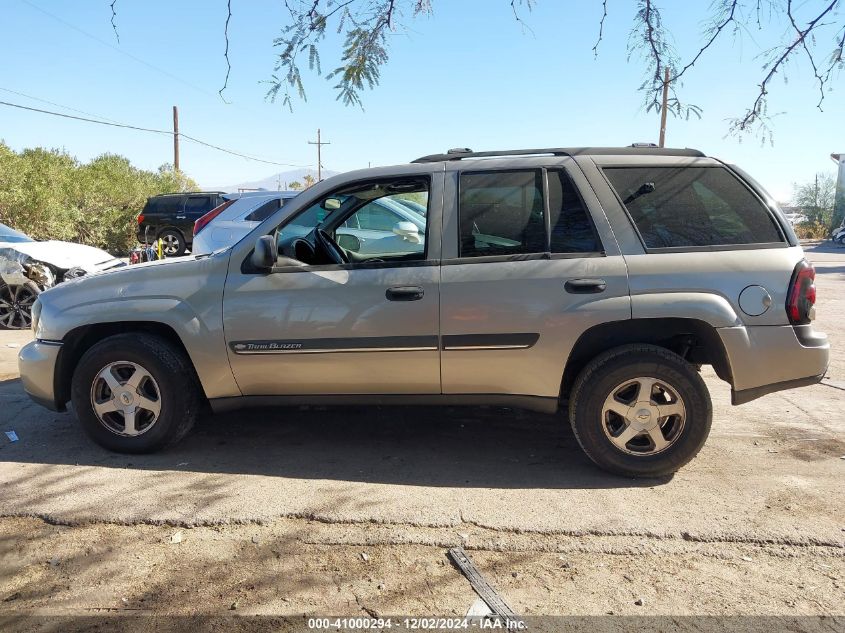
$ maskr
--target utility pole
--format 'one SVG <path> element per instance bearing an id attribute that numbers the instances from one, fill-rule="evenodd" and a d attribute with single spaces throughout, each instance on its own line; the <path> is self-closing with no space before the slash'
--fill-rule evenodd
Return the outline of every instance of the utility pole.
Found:
<path id="1" fill-rule="evenodd" d="M 669 83 L 669 74 L 670 76 L 669 66 L 665 67 L 663 86 L 662 99 L 661 118 L 659 140 L 659 147 L 661 148 L 665 147 L 665 138 L 667 114 L 668 93 Z"/>
<path id="2" fill-rule="evenodd" d="M 838 172 L 835 196 L 832 229 L 837 228 L 845 219 L 845 153 L 840 153 L 836 154 L 831 154 L 831 159 L 838 164 Z"/>
<path id="3" fill-rule="evenodd" d="M 174 104 L 173 109 L 173 131 L 174 153 L 174 168 L 176 172 L 180 172 L 179 149 L 179 139 L 178 116 L 178 108 Z"/>
<path id="4" fill-rule="evenodd" d="M 318 127 L 317 134 L 317 142 L 308 142 L 308 144 L 317 145 L 317 159 L 318 157 L 317 166 L 317 182 L 320 182 L 322 180 L 321 175 L 321 170 L 322 166 L 321 159 L 321 149 L 322 145 L 327 145 L 332 143 L 328 142 L 321 142 L 321 131 Z"/>

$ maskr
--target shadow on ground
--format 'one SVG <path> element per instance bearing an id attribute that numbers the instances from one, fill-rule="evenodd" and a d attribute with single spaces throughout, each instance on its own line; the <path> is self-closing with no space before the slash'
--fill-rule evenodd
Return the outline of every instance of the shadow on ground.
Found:
<path id="1" fill-rule="evenodd" d="M 14 429 L 20 438 L 18 443 L 0 442 L 0 462 L 72 465 L 232 474 L 251 474 L 290 478 L 455 487 L 550 489 L 652 486 L 669 480 L 636 481 L 609 475 L 597 469 L 581 452 L 564 418 L 501 408 L 415 407 L 367 407 L 251 409 L 217 415 L 205 414 L 181 445 L 154 455 L 119 455 L 99 448 L 84 435 L 72 413 L 52 413 L 30 403 L 17 380 L 0 381 L 0 402 L 9 416 L 2 430 Z"/>

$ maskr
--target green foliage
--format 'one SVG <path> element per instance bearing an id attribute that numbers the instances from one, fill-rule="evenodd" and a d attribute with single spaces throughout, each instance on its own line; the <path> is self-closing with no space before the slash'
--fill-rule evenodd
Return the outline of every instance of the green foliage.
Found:
<path id="1" fill-rule="evenodd" d="M 53 239 L 78 242 L 98 247 L 117 255 L 125 255 L 135 243 L 134 231 L 135 219 L 149 196 L 161 193 L 197 189 L 195 182 L 169 165 L 162 165 L 157 172 L 145 171 L 132 166 L 126 157 L 105 153 L 84 165 L 62 150 L 26 149 L 18 153 L 0 141 L 0 221 L 37 239 Z"/>
<path id="2" fill-rule="evenodd" d="M 295 181 L 288 183 L 288 189 L 290 190 L 297 191 L 303 189 L 302 184 L 298 181 Z"/>
<path id="3" fill-rule="evenodd" d="M 836 186 L 836 180 L 833 173 L 819 172 L 813 180 L 799 185 L 794 186 L 793 202 L 807 218 L 810 224 L 821 224 L 832 229 L 833 214 Z"/>

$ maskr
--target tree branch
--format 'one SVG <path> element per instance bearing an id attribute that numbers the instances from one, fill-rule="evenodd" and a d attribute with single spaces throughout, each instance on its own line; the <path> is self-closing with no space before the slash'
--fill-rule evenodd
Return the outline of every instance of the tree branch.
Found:
<path id="1" fill-rule="evenodd" d="M 115 19 L 117 14 L 115 9 L 115 5 L 118 0 L 114 0 L 110 3 L 111 15 L 111 19 L 110 19 L 118 44 L 120 43 L 119 34 L 117 30 L 116 25 Z"/>
<path id="2" fill-rule="evenodd" d="M 602 16 L 599 23 L 599 30 L 597 39 L 592 49 L 595 59 L 598 55 L 598 48 L 603 38 L 603 33 L 606 17 L 607 19 L 607 0 L 603 0 L 602 5 L 603 11 Z"/>
<path id="3" fill-rule="evenodd" d="M 709 40 L 702 46 L 689 63 L 686 64 L 672 79 L 673 82 L 680 78 L 698 61 L 702 54 L 710 48 L 722 32 L 729 24 L 735 20 L 735 15 L 738 4 L 738 0 L 727 0 L 727 15 L 722 22 L 716 22 L 712 28 Z"/>
<path id="4" fill-rule="evenodd" d="M 231 0 L 227 0 L 227 17 L 225 22 L 224 31 L 225 46 L 224 57 L 227 65 L 227 69 L 223 86 L 218 92 L 219 96 L 224 103 L 228 103 L 222 93 L 227 89 L 229 76 L 231 71 L 231 65 L 229 57 L 229 42 L 228 29 L 230 20 L 232 16 Z"/>
<path id="5" fill-rule="evenodd" d="M 770 62 L 768 72 L 759 86 L 759 90 L 752 106 L 741 119 L 737 119 L 732 122 L 731 130 L 745 133 L 753 124 L 761 122 L 761 118 L 764 116 L 769 84 L 777 72 L 782 68 L 793 53 L 800 46 L 805 46 L 805 39 L 818 25 L 823 18 L 834 9 L 840 0 L 832 0 L 825 9 L 806 25 L 808 26 L 804 29 L 797 28 L 796 39 L 782 49 L 784 50 Z M 790 12 L 792 0 L 787 0 Z"/>

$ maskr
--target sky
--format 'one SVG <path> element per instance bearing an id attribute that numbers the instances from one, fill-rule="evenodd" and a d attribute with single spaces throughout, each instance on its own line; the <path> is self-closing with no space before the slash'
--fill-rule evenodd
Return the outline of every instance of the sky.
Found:
<path id="1" fill-rule="evenodd" d="M 233 15 L 229 24 L 229 55 L 232 66 L 224 102 L 217 93 L 226 75 L 224 28 L 227 0 L 118 0 L 115 6 L 119 43 L 112 28 L 110 0 L 4 0 L 0 100 L 80 116 L 80 111 L 130 125 L 170 130 L 173 104 L 179 107 L 181 132 L 222 147 L 291 166 L 277 166 L 251 161 L 182 141 L 180 167 L 205 188 L 264 178 L 297 167 L 316 167 L 316 129 L 322 129 L 324 167 L 337 171 L 407 162 L 419 156 L 461 146 L 479 150 L 519 148 L 616 145 L 658 141 L 659 117 L 642 108 L 643 64 L 626 50 L 634 11 L 634 0 L 611 2 L 598 57 L 593 54 L 602 9 L 598 0 L 536 0 L 533 11 L 522 11 L 523 26 L 515 20 L 508 0 L 432 0 L 434 14 L 411 20 L 390 36 L 390 59 L 375 90 L 364 93 L 364 110 L 336 102 L 331 82 L 302 68 L 308 102 L 294 100 L 293 111 L 265 99 L 276 53 L 273 44 L 289 17 L 281 0 L 232 0 Z M 703 109 L 701 120 L 668 119 L 667 146 L 692 147 L 744 167 L 780 201 L 789 201 L 795 183 L 810 182 L 816 172 L 835 172 L 830 152 L 845 152 L 845 74 L 838 77 L 820 112 L 808 64 L 801 58 L 790 64 L 787 83 L 781 77 L 772 84 L 769 100 L 774 119 L 774 144 L 728 135 L 729 119 L 742 114 L 753 100 L 763 73 L 760 54 L 785 32 L 787 25 L 776 21 L 767 27 L 725 37 L 688 73 L 681 95 Z M 62 148 L 83 162 L 106 152 L 122 154 L 141 168 L 154 169 L 173 160 L 172 137 L 96 125 L 0 106 L 0 138 L 15 150 L 32 147 Z M 682 59 L 690 58 L 700 45 L 709 0 L 662 0 L 660 5 Z M 322 46 L 322 67 L 334 68 L 339 60 L 340 43 L 332 31 Z M 825 56 L 832 47 L 832 41 L 821 40 L 818 45 Z M 801 5 L 806 12 L 819 3 L 811 1 Z"/>

